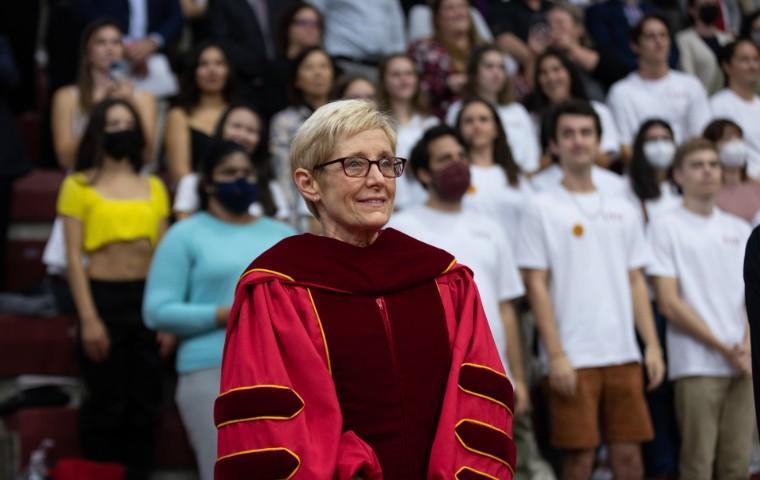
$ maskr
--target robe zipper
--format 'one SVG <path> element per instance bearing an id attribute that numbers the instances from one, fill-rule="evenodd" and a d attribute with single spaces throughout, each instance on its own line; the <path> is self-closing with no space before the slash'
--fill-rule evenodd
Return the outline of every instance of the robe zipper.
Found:
<path id="1" fill-rule="evenodd" d="M 399 372 L 396 357 L 396 352 L 394 338 L 390 321 L 387 311 L 387 307 L 383 297 L 377 297 L 376 301 L 383 323 L 391 355 L 395 374 L 397 378 L 397 382 L 399 380 L 398 376 Z"/>

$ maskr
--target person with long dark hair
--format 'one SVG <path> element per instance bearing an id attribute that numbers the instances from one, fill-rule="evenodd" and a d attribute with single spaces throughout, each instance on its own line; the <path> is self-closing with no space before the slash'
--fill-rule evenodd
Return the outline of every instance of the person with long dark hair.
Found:
<path id="1" fill-rule="evenodd" d="M 256 202 L 251 205 L 252 214 L 259 216 L 263 215 L 284 220 L 289 219 L 290 212 L 279 185 L 275 182 L 271 170 L 270 157 L 266 144 L 266 135 L 265 126 L 257 112 L 246 104 L 238 103 L 230 106 L 221 116 L 214 132 L 212 143 L 221 140 L 227 140 L 235 142 L 242 146 L 253 162 L 256 169 L 260 193 Z M 198 192 L 198 173 L 191 173 L 183 177 L 178 184 L 174 198 L 173 210 L 178 219 L 186 218 L 198 209 L 200 202 Z"/>
<path id="2" fill-rule="evenodd" d="M 634 140 L 631 159 L 628 171 L 628 194 L 642 213 L 645 223 L 649 223 L 655 216 L 680 204 L 680 198 L 674 186 L 669 180 L 669 173 L 676 147 L 674 142 L 672 129 L 666 121 L 661 119 L 651 119 L 644 122 L 640 128 Z"/>
<path id="3" fill-rule="evenodd" d="M 167 194 L 161 181 L 155 176 L 146 177 L 139 173 L 143 164 L 145 139 L 137 112 L 130 102 L 122 99 L 107 99 L 95 105 L 78 149 L 75 171 L 64 180 L 58 199 L 58 214 L 63 217 L 69 282 L 79 318 L 79 341 L 82 374 L 88 391 L 80 413 L 81 448 L 86 458 L 98 461 L 114 461 L 126 464 L 129 478 L 147 478 L 155 448 L 154 435 L 161 395 L 161 368 L 157 335 L 143 324 L 141 309 L 144 285 L 154 249 L 166 228 L 169 209 Z"/>
<path id="4" fill-rule="evenodd" d="M 464 102 L 457 118 L 456 128 L 468 146 L 472 187 L 468 195 L 464 196 L 463 203 L 465 207 L 479 212 L 497 223 L 502 227 L 507 238 L 514 239 L 517 231 L 517 224 L 526 194 L 530 191 L 528 182 L 522 176 L 518 166 L 513 159 L 507 139 L 497 111 L 491 103 L 483 99 L 473 98 Z"/>
<path id="5" fill-rule="evenodd" d="M 62 87 L 55 92 L 52 101 L 51 124 L 54 149 L 59 165 L 65 168 L 71 168 L 75 165 L 77 149 L 89 117 L 95 104 L 106 98 L 122 98 L 130 101 L 139 113 L 142 129 L 145 133 L 149 160 L 155 141 L 154 134 L 157 118 L 157 109 L 155 99 L 150 93 L 136 89 L 128 74 L 123 39 L 123 32 L 115 21 L 108 19 L 98 20 L 87 26 L 82 35 L 79 56 L 79 70 L 75 84 Z"/>
<path id="6" fill-rule="evenodd" d="M 334 62 L 323 48 L 315 46 L 305 49 L 293 59 L 290 68 L 288 83 L 289 106 L 273 116 L 270 126 L 270 150 L 272 157 L 272 166 L 277 180 L 286 196 L 289 205 L 295 212 L 296 192 L 288 171 L 289 165 L 288 156 L 291 143 L 298 129 L 314 110 L 328 102 L 337 76 Z"/>
<path id="7" fill-rule="evenodd" d="M 179 376 L 176 398 L 182 419 L 194 450 L 202 480 L 213 480 L 213 471 L 216 458 L 216 437 L 213 419 L 213 403 L 219 392 L 221 365 L 224 337 L 237 280 L 249 261 L 282 239 L 295 233 L 291 227 L 263 216 L 251 214 L 249 205 L 260 200 L 266 185 L 247 149 L 238 142 L 215 140 L 210 146 L 202 163 L 198 185 L 201 210 L 190 218 L 174 226 L 169 230 L 156 251 L 148 278 L 144 303 L 145 322 L 151 328 L 172 332 L 180 338 L 176 366 Z"/>
<path id="8" fill-rule="evenodd" d="M 588 96 L 581 76 L 577 68 L 560 50 L 550 47 L 536 58 L 536 72 L 533 92 L 526 100 L 527 109 L 533 114 L 537 124 L 541 126 L 540 141 L 542 149 L 546 152 L 549 143 L 548 126 L 549 110 L 554 106 L 571 99 L 589 101 L 599 117 L 601 122 L 602 130 L 601 151 L 609 157 L 617 156 L 620 152 L 620 143 L 617 128 L 611 112 L 604 103 L 592 100 Z"/>
<path id="9" fill-rule="evenodd" d="M 168 113 L 166 125 L 165 139 L 167 167 L 172 182 L 177 182 L 185 175 L 197 170 L 220 117 L 236 96 L 236 84 L 229 61 L 221 44 L 208 42 L 198 46 L 189 57 L 189 61 L 180 79 L 180 92 L 175 100 L 175 105 Z"/>
<path id="10" fill-rule="evenodd" d="M 511 79 L 506 69 L 504 56 L 495 45 L 483 45 L 474 50 L 468 61 L 467 68 L 467 82 L 464 87 L 463 98 L 479 97 L 489 101 L 496 109 L 503 125 L 514 160 L 524 172 L 534 172 L 539 168 L 540 152 L 537 132 L 529 114 L 524 106 L 516 101 Z M 453 126 L 462 107 L 462 101 L 456 101 L 449 109 L 446 116 L 446 122 Z"/>

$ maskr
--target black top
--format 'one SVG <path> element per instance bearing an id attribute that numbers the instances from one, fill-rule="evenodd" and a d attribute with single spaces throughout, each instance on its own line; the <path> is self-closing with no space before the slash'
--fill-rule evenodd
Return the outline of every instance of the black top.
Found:
<path id="1" fill-rule="evenodd" d="M 495 37 L 503 33 L 511 33 L 520 38 L 523 42 L 527 42 L 529 33 L 535 24 L 546 22 L 545 13 L 551 8 L 552 4 L 549 0 L 541 0 L 539 11 L 532 10 L 527 4 L 525 0 L 511 0 L 509 1 L 494 2 L 491 7 L 490 14 L 490 25 Z"/>
<path id="2" fill-rule="evenodd" d="M 200 171 L 203 159 L 210 143 L 211 143 L 211 137 L 205 133 L 190 127 L 191 147 L 191 163 L 192 171 L 196 172 Z"/>
<path id="3" fill-rule="evenodd" d="M 756 227 L 753 231 L 748 241 L 745 254 L 744 265 L 745 299 L 750 328 L 752 360 L 752 368 L 753 372 L 760 372 L 760 227 Z M 760 428 L 760 377 L 755 373 L 753 377 L 756 420 Z"/>

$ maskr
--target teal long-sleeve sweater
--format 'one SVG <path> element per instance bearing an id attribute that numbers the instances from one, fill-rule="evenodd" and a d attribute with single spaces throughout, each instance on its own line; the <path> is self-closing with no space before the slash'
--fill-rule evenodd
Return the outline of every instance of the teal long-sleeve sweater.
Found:
<path id="1" fill-rule="evenodd" d="M 143 309 L 144 319 L 149 328 L 172 333 L 180 337 L 176 367 L 179 374 L 221 366 L 225 330 L 216 323 L 216 307 L 229 307 L 233 303 L 235 287 L 240 276 L 253 259 L 282 239 L 296 233 L 290 226 L 265 217 L 246 224 L 226 223 L 205 212 L 200 212 L 169 229 L 155 252 L 146 285 Z"/>

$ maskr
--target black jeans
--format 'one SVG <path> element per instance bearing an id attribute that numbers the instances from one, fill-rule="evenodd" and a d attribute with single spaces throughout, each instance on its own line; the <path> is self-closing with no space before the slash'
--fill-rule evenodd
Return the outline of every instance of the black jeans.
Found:
<path id="1" fill-rule="evenodd" d="M 155 332 L 147 329 L 143 322 L 141 313 L 144 281 L 124 282 L 108 282 L 91 280 L 90 284 L 96 308 L 108 331 L 110 346 L 108 357 L 100 363 L 91 362 L 80 346 L 82 373 L 88 392 L 80 413 L 80 429 L 82 452 L 86 458 L 96 461 L 118 462 L 126 465 L 129 479 L 146 479 L 152 466 L 155 447 L 155 433 L 158 420 L 161 398 L 161 363 Z"/>

